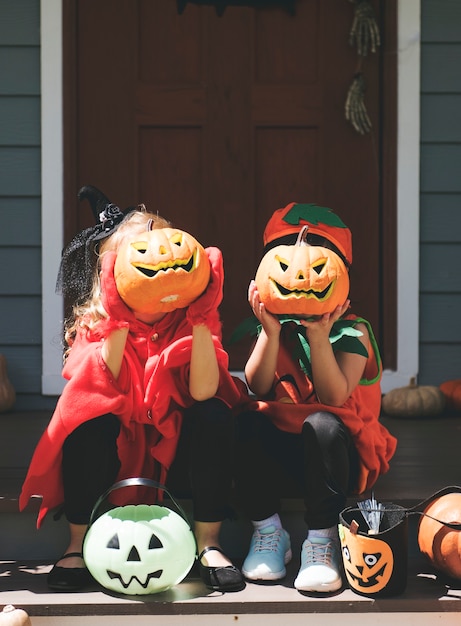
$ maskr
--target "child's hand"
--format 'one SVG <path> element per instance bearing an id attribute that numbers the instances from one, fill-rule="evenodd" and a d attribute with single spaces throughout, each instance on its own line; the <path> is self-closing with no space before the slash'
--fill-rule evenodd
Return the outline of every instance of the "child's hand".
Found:
<path id="1" fill-rule="evenodd" d="M 114 320 L 125 320 L 131 315 L 131 311 L 123 301 L 118 292 L 114 276 L 114 268 L 117 255 L 114 251 L 109 251 L 102 256 L 101 261 L 100 284 L 101 282 L 101 300 L 106 313 Z"/>
<path id="2" fill-rule="evenodd" d="M 114 276 L 114 267 L 117 256 L 115 252 L 109 251 L 102 256 L 101 261 L 100 283 L 101 285 L 101 301 L 108 317 L 99 321 L 92 332 L 97 337 L 105 337 L 114 330 L 129 327 L 129 319 L 133 315 L 131 311 L 122 300 L 118 292 Z"/>
<path id="3" fill-rule="evenodd" d="M 248 291 L 248 300 L 254 314 L 261 323 L 264 330 L 267 335 L 276 334 L 280 334 L 281 325 L 277 317 L 273 315 L 266 310 L 265 305 L 261 302 L 258 290 L 255 282 L 253 279 L 250 283 Z"/>
<path id="4" fill-rule="evenodd" d="M 309 320 L 301 319 L 299 323 L 306 328 L 306 334 L 309 339 L 315 336 L 326 335 L 328 338 L 333 325 L 350 307 L 350 300 L 347 300 L 343 305 L 339 305 L 332 313 L 326 313 L 314 320 Z"/>
<path id="5" fill-rule="evenodd" d="M 222 253 L 217 247 L 209 247 L 205 249 L 209 259 L 211 272 L 210 275 L 210 280 L 206 289 L 196 300 L 189 305 L 186 316 L 191 325 L 194 326 L 202 324 L 208 326 L 216 324 L 219 320 L 218 308 L 222 301 L 223 295 L 223 289 L 224 275 Z"/>

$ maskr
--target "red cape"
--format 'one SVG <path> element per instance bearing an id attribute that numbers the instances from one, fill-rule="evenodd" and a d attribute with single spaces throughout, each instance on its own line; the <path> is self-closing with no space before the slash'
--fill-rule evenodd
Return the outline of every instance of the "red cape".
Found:
<path id="1" fill-rule="evenodd" d="M 101 355 L 102 340 L 97 335 L 82 331 L 77 336 L 63 371 L 63 376 L 68 380 L 49 424 L 36 447 L 19 499 L 19 506 L 22 511 L 33 495 L 42 496 L 42 501 L 37 523 L 38 528 L 48 511 L 62 504 L 64 499 L 61 470 L 62 446 L 67 436 L 82 423 L 107 413 L 112 413 L 120 417 L 121 431 L 117 441 L 121 467 L 117 480 L 137 476 L 153 478 L 164 483 L 167 472 L 174 458 L 182 421 L 183 409 L 195 403 L 188 390 L 188 376 L 192 339 L 192 329 L 186 318 L 186 309 L 180 309 L 168 314 L 152 326 L 130 319 L 130 329 L 123 364 L 118 380 L 114 381 Z M 220 324 L 218 320 L 212 331 L 220 372 L 220 384 L 216 397 L 222 400 L 231 408 L 247 400 L 245 385 L 228 373 L 228 356 L 222 347 L 220 337 Z"/>

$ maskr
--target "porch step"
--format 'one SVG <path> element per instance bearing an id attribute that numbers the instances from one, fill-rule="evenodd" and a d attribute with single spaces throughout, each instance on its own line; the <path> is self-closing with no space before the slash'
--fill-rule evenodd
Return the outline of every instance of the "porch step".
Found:
<path id="1" fill-rule="evenodd" d="M 435 572 L 425 560 L 417 548 L 416 516 L 411 516 L 409 522 L 409 555 L 407 588 L 400 596 L 374 599 L 361 596 L 347 588 L 332 598 L 303 596 L 292 587 L 299 565 L 299 550 L 305 533 L 301 500 L 287 497 L 283 502 L 283 520 L 292 537 L 294 558 L 288 566 L 286 580 L 270 585 L 249 583 L 243 591 L 231 594 L 209 593 L 201 582 L 194 567 L 183 583 L 167 592 L 145 596 L 119 596 L 106 591 L 96 585 L 83 593 L 67 594 L 50 593 L 46 584 L 46 574 L 67 545 L 67 526 L 64 520 L 55 521 L 49 516 L 39 531 L 34 527 L 39 500 L 31 502 L 26 512 L 19 514 L 17 499 L 31 454 L 49 418 L 47 413 L 31 414 L 1 414 L 2 434 L 0 441 L 0 609 L 5 605 L 12 604 L 27 611 L 34 626 L 76 626 L 84 616 L 86 626 L 126 625 L 128 619 L 134 620 L 136 625 L 151 624 L 156 615 L 160 626 L 240 624 L 244 625 L 288 626 L 308 623 L 329 626 L 340 622 L 342 626 L 363 625 L 384 626 L 424 626 L 461 624 L 461 582 L 445 579 Z M 383 422 L 399 438 L 399 447 L 388 474 L 380 478 L 375 488 L 375 496 L 381 501 L 410 506 L 426 498 L 441 487 L 460 483 L 459 450 L 461 446 L 461 417 L 445 416 L 432 420 L 425 419 L 406 421 L 383 418 Z M 243 558 L 251 532 L 248 522 L 238 519 L 226 523 L 223 530 L 223 547 L 237 563 Z M 187 511 L 189 502 L 180 501 Z"/>
<path id="2" fill-rule="evenodd" d="M 437 624 L 457 626 L 461 623 L 461 583 L 443 578 L 430 567 L 416 547 L 416 522 L 410 518 L 409 529 L 407 588 L 401 595 L 388 598 L 370 598 L 362 596 L 347 588 L 332 597 L 309 597 L 294 590 L 293 584 L 299 565 L 297 537 L 294 542 L 294 558 L 287 568 L 287 578 L 276 584 L 263 584 L 249 583 L 242 592 L 222 594 L 209 592 L 201 582 L 195 566 L 183 582 L 163 593 L 140 596 L 125 596 L 106 591 L 96 584 L 84 592 L 68 594 L 49 593 L 46 583 L 46 575 L 52 564 L 48 561 L 1 561 L 0 609 L 4 604 L 12 604 L 27 611 L 34 626 L 74 626 L 84 616 L 86 626 L 102 626 L 106 624 L 126 624 L 128 619 L 134 620 L 136 626 L 151 623 L 154 616 L 158 618 L 161 625 L 232 624 L 276 626 L 298 624 L 332 625 L 338 622 L 345 625 L 404 626 L 433 626 Z"/>
<path id="3" fill-rule="evenodd" d="M 175 587 L 163 593 L 138 596 L 119 595 L 105 590 L 96 583 L 81 593 L 51 593 L 47 588 L 46 577 L 54 559 L 62 552 L 60 548 L 54 558 L 4 559 L 0 562 L 0 606 L 11 604 L 28 612 L 33 626 L 76 626 L 83 617 L 87 626 L 126 625 L 129 618 L 134 625 L 152 624 L 152 619 L 158 618 L 160 626 L 219 626 L 239 623 L 245 626 L 286 626 L 305 625 L 307 620 L 313 625 L 330 626 L 338 622 L 346 626 L 387 626 L 391 623 L 395 626 L 459 626 L 461 622 L 461 581 L 450 580 L 437 573 L 420 552 L 417 545 L 417 516 L 410 516 L 408 522 L 408 561 L 407 586 L 402 594 L 392 597 L 372 598 L 359 595 L 347 586 L 334 597 L 311 597 L 297 592 L 292 585 L 299 567 L 299 551 L 305 532 L 299 500 L 285 500 L 282 518 L 292 538 L 293 560 L 287 567 L 287 577 L 276 584 L 249 583 L 242 592 L 223 594 L 209 592 L 201 582 L 195 565 L 185 580 Z M 35 515 L 25 514 L 30 523 L 30 528 L 20 527 L 17 532 L 32 550 L 42 545 L 43 552 L 48 553 L 59 544 L 66 545 L 66 526 L 64 522 L 45 521 L 48 544 L 42 544 L 45 527 L 35 532 L 33 528 Z M 223 546 L 239 566 L 248 544 L 251 530 L 243 520 L 228 521 L 223 529 Z M 7 546 L 11 526 L 7 529 L 0 518 L 2 552 Z M 180 503 L 187 508 L 187 502 Z"/>

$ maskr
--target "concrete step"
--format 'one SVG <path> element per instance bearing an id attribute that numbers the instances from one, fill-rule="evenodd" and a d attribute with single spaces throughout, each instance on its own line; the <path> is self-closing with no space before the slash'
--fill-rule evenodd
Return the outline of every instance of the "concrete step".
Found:
<path id="1" fill-rule="evenodd" d="M 201 582 L 194 567 L 184 581 L 167 592 L 145 596 L 118 596 L 96 585 L 82 593 L 70 594 L 49 593 L 46 583 L 46 574 L 67 545 L 67 525 L 64 520 L 54 521 L 50 515 L 38 532 L 35 527 L 38 500 L 32 502 L 24 513 L 18 513 L 17 498 L 32 451 L 49 418 L 49 414 L 2 414 L 2 436 L 0 444 L 0 609 L 8 603 L 27 610 L 34 626 L 76 626 L 84 617 L 86 625 L 125 624 L 131 619 L 140 626 L 156 618 L 161 625 L 230 624 L 257 625 L 263 621 L 268 626 L 312 623 L 331 626 L 341 620 L 341 626 L 368 624 L 372 621 L 375 626 L 424 626 L 461 624 L 461 581 L 446 580 L 427 563 L 417 547 L 416 517 L 410 518 L 407 587 L 403 594 L 389 598 L 362 597 L 347 587 L 332 598 L 303 596 L 292 587 L 299 565 L 299 550 L 305 534 L 301 500 L 288 498 L 283 501 L 283 521 L 292 536 L 293 558 L 287 569 L 287 578 L 276 584 L 248 584 L 243 591 L 231 594 L 209 593 Z M 375 490 L 378 500 L 409 506 L 427 497 L 440 488 L 457 482 L 459 478 L 459 447 L 461 443 L 461 420 L 447 417 L 436 421 L 389 422 L 389 429 L 399 436 L 399 448 L 389 473 L 380 479 Z M 225 522 L 223 530 L 223 548 L 238 563 L 244 557 L 252 530 L 244 519 Z M 180 500 L 181 505 L 189 512 L 190 502 Z"/>
<path id="2" fill-rule="evenodd" d="M 175 587 L 163 593 L 135 596 L 118 594 L 104 589 L 96 583 L 81 593 L 52 593 L 47 589 L 46 576 L 52 565 L 52 559 L 5 559 L 0 562 L 0 605 L 12 604 L 27 611 L 34 625 L 59 626 L 75 626 L 84 616 L 86 625 L 125 624 L 129 618 L 139 625 L 150 623 L 156 617 L 161 625 L 208 624 L 244 624 L 255 626 L 264 622 L 268 626 L 312 623 L 321 625 L 331 625 L 340 620 L 342 624 L 372 624 L 379 626 L 430 626 L 437 624 L 455 626 L 461 624 L 461 580 L 451 580 L 436 572 L 420 552 L 417 545 L 417 518 L 410 516 L 408 527 L 408 565 L 406 590 L 395 597 L 368 597 L 358 594 L 347 586 L 333 597 L 313 597 L 299 593 L 292 585 L 299 567 L 300 546 L 304 538 L 300 513 L 294 505 L 292 511 L 283 511 L 284 523 L 292 536 L 293 558 L 288 566 L 286 578 L 276 583 L 249 583 L 242 592 L 222 594 L 209 592 L 202 583 L 195 564 L 185 580 Z M 241 521 L 228 522 L 223 534 L 224 546 L 230 553 L 245 552 L 251 531 Z M 241 557 L 234 558 L 236 563 L 241 565 Z M 241 542 L 234 543 L 238 535 Z"/>
<path id="3" fill-rule="evenodd" d="M 110 624 L 126 624 L 129 619 L 138 626 L 149 623 L 157 618 L 160 625 L 209 624 L 238 624 L 275 626 L 310 623 L 329 626 L 338 623 L 347 625 L 372 623 L 377 626 L 433 626 L 437 624 L 455 626 L 461 624 L 461 586 L 448 586 L 446 581 L 440 579 L 414 554 L 410 560 L 407 588 L 403 594 L 392 598 L 369 598 L 361 596 L 347 588 L 331 598 L 309 597 L 301 594 L 292 587 L 299 565 L 297 556 L 288 566 L 286 579 L 275 584 L 262 584 L 248 583 L 243 592 L 223 594 L 208 592 L 200 580 L 194 567 L 186 579 L 174 588 L 162 593 L 143 596 L 123 596 L 105 591 L 96 584 L 83 593 L 63 594 L 50 593 L 46 585 L 46 574 L 52 564 L 44 561 L 2 562 L 0 605 L 10 603 L 27 611 L 34 625 L 58 626 L 74 626 L 84 617 L 86 626 Z"/>

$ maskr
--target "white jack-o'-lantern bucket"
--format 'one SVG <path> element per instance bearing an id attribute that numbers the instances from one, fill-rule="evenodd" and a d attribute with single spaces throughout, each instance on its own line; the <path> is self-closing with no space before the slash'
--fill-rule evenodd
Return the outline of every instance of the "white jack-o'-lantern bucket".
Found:
<path id="1" fill-rule="evenodd" d="M 116 483 L 101 496 L 94 507 L 83 545 L 83 555 L 86 566 L 95 580 L 108 590 L 124 594 L 137 595 L 162 592 L 179 583 L 188 575 L 196 556 L 196 542 L 190 525 L 184 512 L 165 487 L 159 483 L 145 478 L 131 478 Z M 180 514 L 165 506 L 145 504 L 131 504 L 110 509 L 97 517 L 101 505 L 114 490 L 131 486 L 142 486 L 163 490 L 169 497 Z"/>

